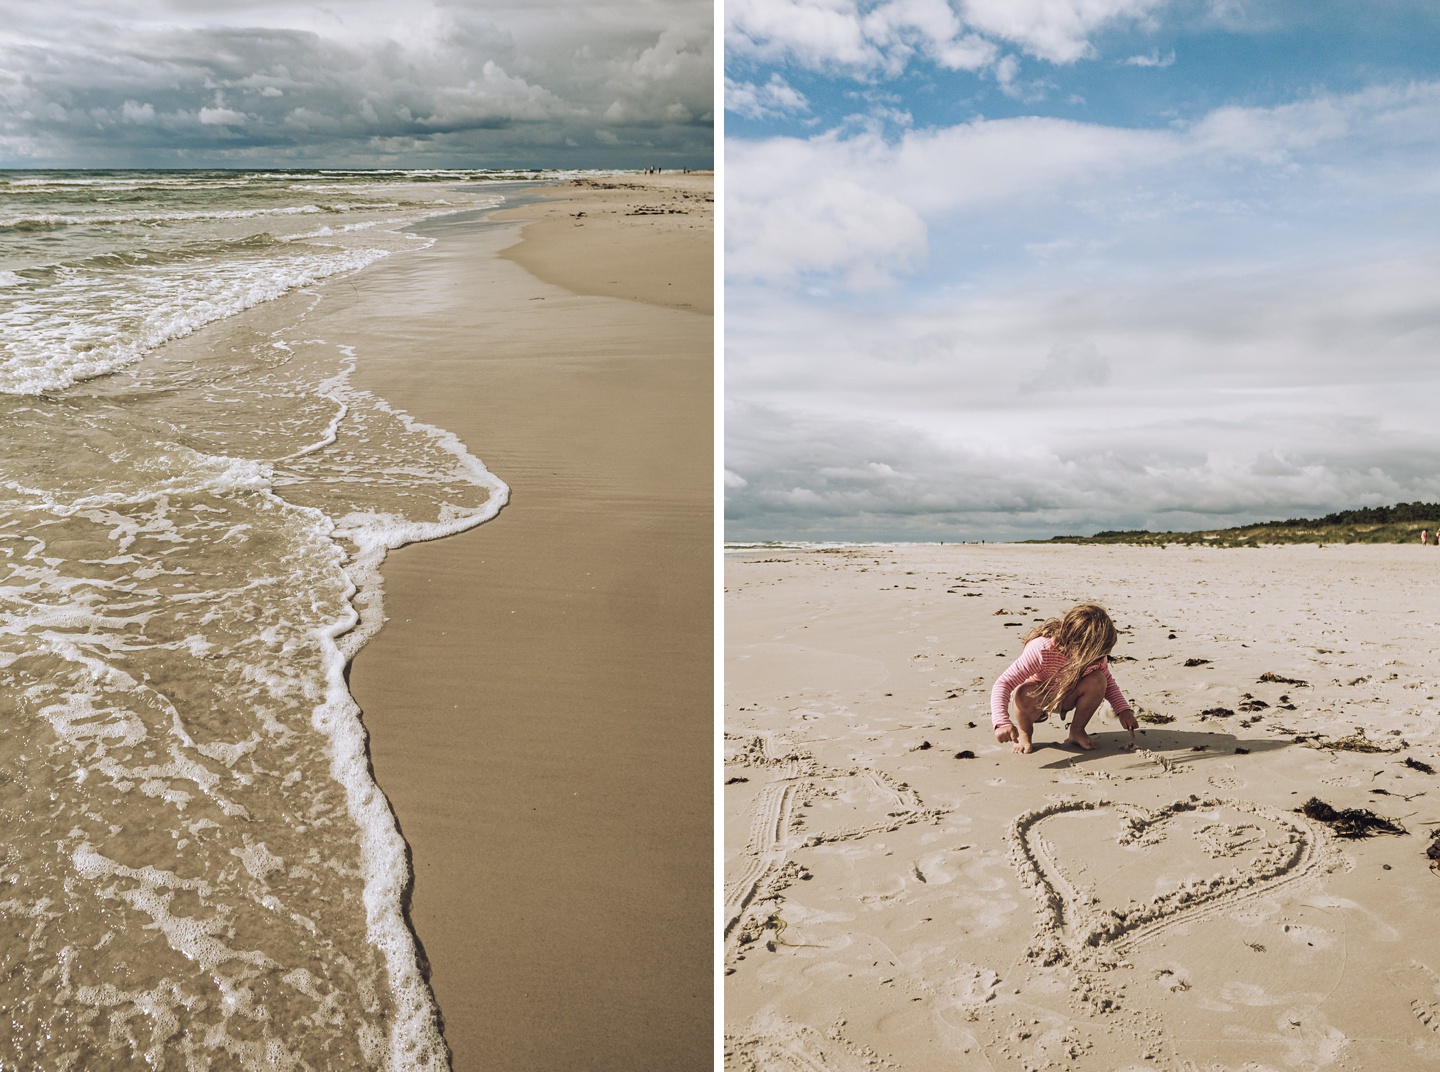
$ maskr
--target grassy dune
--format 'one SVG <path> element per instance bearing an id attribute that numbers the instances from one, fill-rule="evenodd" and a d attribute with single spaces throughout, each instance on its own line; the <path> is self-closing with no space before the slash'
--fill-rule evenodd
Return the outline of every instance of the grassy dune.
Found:
<path id="1" fill-rule="evenodd" d="M 1421 531 L 1427 529 L 1433 534 L 1440 526 L 1440 503 L 1416 503 L 1342 511 L 1314 519 L 1294 518 L 1281 521 L 1269 521 L 1236 527 L 1185 532 L 1136 530 L 1098 532 L 1091 536 L 1056 536 L 1047 541 L 1025 541 L 1032 543 L 1112 544 L 1165 546 L 1174 544 L 1236 547 L 1302 543 L 1317 544 L 1346 543 L 1418 543 Z"/>

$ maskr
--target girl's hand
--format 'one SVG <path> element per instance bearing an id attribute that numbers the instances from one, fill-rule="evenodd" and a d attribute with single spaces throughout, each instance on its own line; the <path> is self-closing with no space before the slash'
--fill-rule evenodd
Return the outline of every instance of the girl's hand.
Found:
<path id="1" fill-rule="evenodd" d="M 1132 742 L 1135 740 L 1135 733 L 1138 723 L 1133 711 L 1128 710 L 1121 713 L 1117 716 L 1122 726 L 1128 730 L 1130 734 Z"/>
<path id="2" fill-rule="evenodd" d="M 1002 743 L 1013 742 L 1019 739 L 1019 734 L 1015 727 L 1011 724 L 995 727 L 995 736 L 997 743 Z"/>

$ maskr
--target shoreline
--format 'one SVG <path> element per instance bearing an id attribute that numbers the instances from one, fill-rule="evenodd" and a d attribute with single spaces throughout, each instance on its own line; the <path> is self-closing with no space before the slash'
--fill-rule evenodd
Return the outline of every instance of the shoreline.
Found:
<path id="1" fill-rule="evenodd" d="M 584 295 L 543 282 L 516 263 L 561 263 L 570 283 L 578 264 L 601 276 L 594 252 L 572 248 L 574 202 L 545 199 L 501 212 L 537 223 L 445 218 L 420 225 L 436 246 L 354 276 L 354 298 L 315 312 L 312 329 L 356 347 L 360 363 L 352 380 L 421 420 L 452 432 L 512 490 L 512 501 L 497 518 L 465 533 L 392 551 L 382 567 L 387 623 L 350 664 L 350 692 L 363 709 L 376 781 L 389 799 L 411 853 L 415 878 L 408 914 L 426 958 L 455 1067 L 664 1069 L 709 1066 L 711 1049 L 710 826 L 709 785 L 711 609 L 710 496 L 711 320 L 660 291 L 652 303 Z M 665 235 L 649 217 L 626 219 L 612 200 L 603 247 L 630 252 L 697 245 L 699 217 Z"/>
<path id="2" fill-rule="evenodd" d="M 279 1062 L 448 1068 L 448 1057 L 404 910 L 407 848 L 370 768 L 365 733 L 344 675 L 350 656 L 367 636 L 374 561 L 391 540 L 434 538 L 487 514 L 504 490 L 440 433 L 417 426 L 350 386 L 351 355 L 311 334 L 312 312 L 348 300 L 367 273 L 354 267 L 287 290 L 285 277 L 247 296 L 248 305 L 202 309 L 169 339 L 130 362 L 28 402 L 9 399 L 7 413 L 33 415 L 32 457 L 79 488 L 95 487 L 88 503 L 115 511 L 117 528 L 70 526 L 48 566 L 56 578 L 77 573 L 91 589 L 146 592 L 153 606 L 131 624 L 137 604 L 121 598 L 111 614 L 95 612 L 78 643 L 100 653 L 66 695 L 75 712 L 87 710 L 86 680 L 128 683 L 140 697 L 106 698 L 104 719 L 86 725 L 98 751 L 57 723 L 39 750 L 70 776 L 49 786 L 49 809 L 16 808 L 21 828 L 74 807 L 44 859 L 82 860 L 54 894 L 44 894 L 49 866 L 10 875 L 32 901 L 61 900 L 67 928 L 50 931 L 69 948 L 103 950 L 96 964 L 74 963 L 72 978 L 55 996 L 18 997 L 14 984 L 55 960 L 38 941 L 11 982 L 16 1024 L 9 1052 L 86 1052 L 106 1064 L 127 1047 L 127 1004 L 172 1027 L 150 1042 L 152 1063 L 186 1053 L 265 1053 Z M 194 899 L 179 917 L 143 909 L 101 878 L 106 873 L 183 878 Z M 171 518 L 159 568 L 134 533 L 122 544 L 123 516 L 149 509 Z M 77 415 L 113 466 L 96 470 L 64 440 L 65 414 Z M 258 987 L 244 1040 L 212 1018 L 251 982 Z M 178 940 L 166 922 L 184 917 L 209 944 L 202 953 Z M 117 774 L 129 769 L 165 777 L 137 792 Z M 25 748 L 26 719 L 16 718 L 9 749 Z M 409 254 L 405 240 L 376 234 L 378 247 Z M 36 534 L 66 525 L 41 516 L 24 523 Z M 206 522 L 213 513 L 234 523 L 221 537 Z M 113 649 L 112 627 L 142 625 Z M 146 580 L 160 574 L 183 579 L 147 592 Z M 116 984 L 108 997 L 86 989 L 91 979 Z M 48 690 L 63 691 L 64 673 L 50 667 Z M 146 725 L 146 715 L 164 709 L 169 726 Z M 387 479 L 386 467 L 406 473 L 408 485 Z M 96 760 L 106 762 L 105 779 L 90 779 Z M 349 261 L 377 264 L 367 247 Z"/>

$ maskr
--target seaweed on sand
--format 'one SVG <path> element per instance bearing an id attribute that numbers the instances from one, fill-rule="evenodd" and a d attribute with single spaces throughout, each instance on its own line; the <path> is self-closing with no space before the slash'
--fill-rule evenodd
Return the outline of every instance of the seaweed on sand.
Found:
<path id="1" fill-rule="evenodd" d="M 1423 761 L 1417 760 L 1412 757 L 1406 757 L 1404 760 L 1404 765 L 1425 774 L 1434 774 L 1435 770 L 1433 766 Z"/>
<path id="2" fill-rule="evenodd" d="M 1270 672 L 1265 672 L 1258 679 L 1258 683 L 1275 683 L 1293 685 L 1297 687 L 1308 687 L 1308 682 L 1302 680 L 1286 677 Z"/>
<path id="3" fill-rule="evenodd" d="M 1297 811 L 1311 819 L 1331 826 L 1337 837 L 1349 839 L 1367 838 L 1379 834 L 1394 834 L 1399 835 L 1408 833 L 1403 827 L 1366 809 L 1351 808 L 1337 809 L 1313 796 Z"/>
<path id="4" fill-rule="evenodd" d="M 1367 739 L 1363 727 L 1357 727 L 1355 733 L 1347 737 L 1323 741 L 1319 741 L 1317 746 L 1328 750 L 1347 751 L 1363 753 L 1387 753 L 1401 751 L 1400 747 L 1391 748 Z"/>
<path id="5" fill-rule="evenodd" d="M 1432 861 L 1430 866 L 1432 870 L 1440 871 L 1440 828 L 1431 833 L 1431 843 L 1426 851 L 1426 856 Z"/>

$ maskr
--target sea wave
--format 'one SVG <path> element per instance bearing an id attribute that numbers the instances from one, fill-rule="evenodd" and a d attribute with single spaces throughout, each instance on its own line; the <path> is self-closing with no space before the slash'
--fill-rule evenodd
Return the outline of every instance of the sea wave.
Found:
<path id="1" fill-rule="evenodd" d="M 231 220 L 376 210 L 400 207 L 398 202 L 349 203 L 224 210 L 167 211 L 111 214 L 73 214 L 45 213 L 0 217 L 0 229 L 20 231 L 82 226 L 113 226 L 127 224 L 179 223 L 212 220 Z"/>
<path id="2" fill-rule="evenodd" d="M 144 274 L 142 281 L 123 278 L 120 273 L 64 269 L 48 300 L 23 302 L 0 314 L 0 394 L 34 395 L 62 390 L 78 382 L 125 368 L 167 341 L 188 335 L 205 324 L 220 320 L 304 286 L 363 267 L 389 255 L 385 249 L 329 247 L 324 252 L 304 250 L 291 254 L 242 260 L 185 258 L 171 269 L 141 265 L 133 269 Z M 65 307 L 86 304 L 90 313 L 83 319 L 66 317 Z"/>

